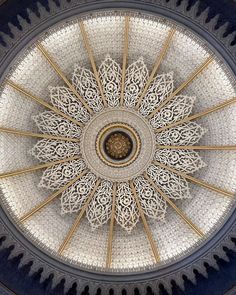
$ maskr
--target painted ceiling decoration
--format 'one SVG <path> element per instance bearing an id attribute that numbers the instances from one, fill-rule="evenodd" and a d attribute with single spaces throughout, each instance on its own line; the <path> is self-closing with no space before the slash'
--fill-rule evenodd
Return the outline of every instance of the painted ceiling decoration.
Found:
<path id="1" fill-rule="evenodd" d="M 235 59 L 221 37 L 215 42 L 214 28 L 205 33 L 196 27 L 206 28 L 204 15 L 196 20 L 194 6 L 188 13 L 183 6 L 177 7 L 181 17 L 176 19 L 176 3 L 172 2 L 173 8 L 164 1 L 155 3 L 155 10 L 147 0 L 145 8 L 137 0 L 135 5 L 110 2 L 110 7 L 90 1 L 86 4 L 71 1 L 49 11 L 41 10 L 40 18 L 33 16 L 31 25 L 22 24 L 22 32 L 15 31 L 15 43 L 0 49 L 4 53 L 0 65 L 1 77 L 0 106 L 1 168 L 0 175 L 1 199 L 1 220 L 3 234 L 10 233 L 10 241 L 15 240 L 15 252 L 24 251 L 23 265 L 29 258 L 34 261 L 33 269 L 37 269 L 42 261 L 47 274 L 56 271 L 54 285 L 61 277 L 65 278 L 68 286 L 78 280 L 82 286 L 88 284 L 91 289 L 117 287 L 117 292 L 123 288 L 129 288 L 163 283 L 168 290 L 173 277 L 181 286 L 183 273 L 194 281 L 193 267 L 201 270 L 206 256 L 214 266 L 211 257 L 215 252 L 222 257 L 222 245 L 229 242 L 235 219 L 236 152 L 236 96 Z"/>

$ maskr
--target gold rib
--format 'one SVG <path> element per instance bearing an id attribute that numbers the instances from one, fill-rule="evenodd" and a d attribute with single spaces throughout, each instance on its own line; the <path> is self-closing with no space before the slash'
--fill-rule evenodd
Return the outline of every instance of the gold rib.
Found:
<path id="1" fill-rule="evenodd" d="M 79 22 L 79 25 L 83 39 L 85 45 L 90 61 L 94 74 L 94 75 L 96 79 L 99 90 L 103 101 L 104 106 L 106 107 L 107 105 L 106 97 L 105 97 L 102 84 L 101 83 L 97 69 L 93 54 L 92 49 L 89 43 L 88 37 L 84 26 L 84 24 L 81 20 L 81 22 Z"/>
<path id="2" fill-rule="evenodd" d="M 162 108 L 175 96 L 192 82 L 213 60 L 213 57 L 211 56 L 207 58 L 200 67 L 199 67 L 188 77 L 186 81 L 185 81 L 171 94 L 151 113 L 148 117 L 149 118 L 153 117 L 158 111 Z"/>
<path id="3" fill-rule="evenodd" d="M 174 202 L 172 202 L 168 196 L 163 193 L 146 173 L 144 175 L 145 177 L 149 182 L 163 198 L 176 212 L 185 222 L 195 233 L 201 237 L 204 237 L 204 233 L 187 217 L 185 213 L 174 204 Z"/>
<path id="4" fill-rule="evenodd" d="M 193 177 L 177 170 L 173 168 L 167 166 L 159 162 L 155 161 L 154 160 L 154 164 L 159 166 L 176 174 L 188 180 L 201 186 L 209 189 L 216 192 L 228 197 L 234 197 L 234 193 L 224 190 L 218 187 L 212 185 L 208 183 Z"/>
<path id="5" fill-rule="evenodd" d="M 83 216 L 89 204 L 101 181 L 99 178 L 96 183 L 94 188 L 87 199 L 80 212 L 74 223 L 63 241 L 63 242 L 59 248 L 58 253 L 61 254 L 62 254 L 66 247 L 70 242 L 74 235 L 74 234 L 78 227 L 80 223 L 81 219 Z"/>
<path id="6" fill-rule="evenodd" d="M 54 200 L 55 199 L 68 188 L 72 185 L 84 175 L 85 175 L 86 172 L 87 174 L 87 170 L 84 170 L 84 171 L 77 176 L 77 177 L 72 180 L 67 184 L 61 188 L 56 192 L 54 193 L 39 204 L 37 205 L 33 208 L 27 213 L 20 218 L 20 221 L 23 222 L 24 222 L 31 217 L 36 213 L 39 211 Z"/>
<path id="7" fill-rule="evenodd" d="M 149 87 L 152 82 L 157 71 L 161 64 L 161 63 L 165 56 L 169 48 L 173 37 L 176 30 L 172 28 L 169 33 L 167 37 L 161 50 L 160 54 L 157 58 L 153 69 L 149 78 L 136 105 L 136 109 L 138 109 Z"/>
<path id="8" fill-rule="evenodd" d="M 130 181 L 130 186 L 133 194 L 132 194 L 134 198 L 136 203 L 142 220 L 146 234 L 150 244 L 153 254 L 157 263 L 158 262 L 160 261 L 160 256 L 155 242 L 152 235 L 151 231 L 149 227 L 146 219 L 141 205 L 134 186 L 133 181 Z"/>
<path id="9" fill-rule="evenodd" d="M 113 188 L 113 195 L 112 206 L 111 217 L 109 231 L 108 241 L 107 250 L 106 267 L 109 268 L 110 268 L 112 260 L 112 247 L 113 237 L 113 233 L 115 218 L 115 212 L 116 194 L 117 187 L 116 183 L 114 183 Z"/>
<path id="10" fill-rule="evenodd" d="M 47 108 L 51 110 L 57 114 L 72 122 L 77 125 L 81 127 L 83 127 L 83 124 L 80 122 L 67 115 L 51 105 L 42 99 L 34 95 L 27 91 L 22 87 L 21 86 L 16 84 L 9 80 L 5 82 L 7 83 L 6 84 L 10 86 L 14 89 L 21 93 L 27 97 L 33 100 Z"/>
<path id="11" fill-rule="evenodd" d="M 2 127 L 0 127 L 0 132 L 2 132 L 12 134 L 19 136 L 33 137 L 38 138 L 42 138 L 58 140 L 69 141 L 75 142 L 79 142 L 79 139 L 74 138 L 70 138 L 58 136 L 54 136 L 46 134 L 36 133 L 14 129 Z"/>
<path id="12" fill-rule="evenodd" d="M 58 75 L 65 83 L 68 87 L 82 104 L 88 111 L 90 113 L 92 113 L 93 112 L 86 102 L 85 101 L 80 95 L 71 83 L 67 78 L 66 76 L 59 67 L 49 54 L 42 44 L 38 43 L 37 42 L 37 47 L 49 63 L 53 68 Z"/>
<path id="13" fill-rule="evenodd" d="M 234 103 L 236 103 L 236 97 L 233 98 L 229 100 L 227 100 L 222 103 L 215 106 L 207 110 L 196 114 L 185 118 L 179 121 L 175 122 L 163 127 L 156 130 L 154 131 L 158 133 L 168 129 L 192 120 L 197 119 L 199 118 L 207 115 L 222 109 Z"/>
<path id="14" fill-rule="evenodd" d="M 0 174 L 0 179 L 9 177 L 16 176 L 27 173 L 42 169 L 55 165 L 70 161 L 75 160 L 79 158 L 78 156 L 74 156 L 76 157 L 71 157 L 64 159 L 56 161 L 46 163 L 38 165 L 35 165 L 27 168 L 21 169 L 14 171 L 3 173 Z"/>
<path id="15" fill-rule="evenodd" d="M 236 150 L 236 146 L 169 146 L 157 145 L 157 148 L 160 149 L 172 149 L 189 150 L 227 150 L 231 151 Z"/>
<path id="16" fill-rule="evenodd" d="M 129 22 L 130 18 L 131 17 L 127 16 L 125 18 L 125 24 L 124 41 L 124 48 L 123 57 L 122 70 L 121 87 L 120 105 L 122 106 L 124 101 L 124 97 L 125 79 L 126 69 L 128 57 L 129 38 Z"/>

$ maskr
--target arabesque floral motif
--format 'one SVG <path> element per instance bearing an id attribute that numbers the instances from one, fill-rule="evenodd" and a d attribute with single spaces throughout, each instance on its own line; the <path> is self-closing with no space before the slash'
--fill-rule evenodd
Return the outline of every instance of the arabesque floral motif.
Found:
<path id="1" fill-rule="evenodd" d="M 89 171 L 79 149 L 82 142 L 82 128 L 67 120 L 51 111 L 44 111 L 33 118 L 37 126 L 42 133 L 57 136 L 69 137 L 79 139 L 80 143 L 75 142 L 47 139 L 39 140 L 32 148 L 30 153 L 41 162 L 49 162 L 75 156 L 80 158 L 49 167 L 44 170 L 39 186 L 52 190 L 57 190 L 86 170 L 81 178 L 64 191 L 61 196 L 61 212 L 65 214 L 78 213 L 93 190 L 98 177 Z M 162 131 L 158 129 L 186 118 L 191 114 L 195 98 L 184 95 L 179 95 L 174 97 L 149 120 L 150 128 L 157 130 L 156 141 L 157 147 L 153 160 L 185 173 L 192 173 L 206 166 L 198 153 L 191 150 L 166 149 L 158 149 L 158 145 L 195 145 L 207 131 L 194 121 L 181 124 Z M 115 221 L 130 234 L 140 218 L 140 213 L 129 182 L 121 182 L 116 184 L 115 196 L 113 190 L 114 182 L 102 179 L 86 209 L 86 217 L 92 228 L 95 229 L 108 222 L 111 216 L 113 198 L 115 198 Z M 186 179 L 155 164 L 151 164 L 146 170 L 147 174 L 160 189 L 170 198 L 174 200 L 180 200 L 191 197 L 189 185 Z M 165 219 L 167 204 L 163 198 L 147 180 L 143 174 L 133 180 L 135 190 L 144 214 L 149 218 L 162 221 Z M 174 92 L 173 72 L 156 75 L 145 94 L 137 112 L 138 116 L 147 117 L 167 98 Z M 109 108 L 119 108 L 121 91 L 121 66 L 108 54 L 98 68 L 98 72 L 107 102 Z M 72 84 L 94 113 L 101 112 L 104 108 L 102 100 L 95 76 L 90 70 L 76 65 L 71 79 Z M 150 75 L 142 57 L 129 65 L 126 70 L 124 90 L 124 107 L 134 109 Z M 50 87 L 50 98 L 53 106 L 86 126 L 93 115 L 89 113 L 71 91 L 65 86 Z"/>

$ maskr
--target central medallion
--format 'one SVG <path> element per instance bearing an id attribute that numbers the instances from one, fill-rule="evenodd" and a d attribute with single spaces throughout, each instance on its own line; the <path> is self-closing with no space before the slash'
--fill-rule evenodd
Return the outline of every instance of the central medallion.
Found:
<path id="1" fill-rule="evenodd" d="M 132 163 L 137 157 L 139 153 L 140 149 L 140 140 L 138 135 L 136 131 L 131 127 L 127 124 L 119 123 L 112 123 L 114 124 L 109 124 L 102 129 L 99 134 L 97 138 L 96 144 L 96 148 L 98 155 L 102 161 L 108 165 L 115 167 L 123 167 L 128 165 Z"/>
<path id="2" fill-rule="evenodd" d="M 118 107 L 116 108 L 109 108 L 105 109 L 99 113 L 94 115 L 85 127 L 80 142 L 80 149 L 87 166 L 96 176 L 106 180 L 120 182 L 127 181 L 143 173 L 151 163 L 153 159 L 156 146 L 155 135 L 147 120 L 137 112 L 123 107 Z"/>
<path id="3" fill-rule="evenodd" d="M 123 132 L 115 132 L 113 133 L 108 135 L 104 143 L 104 149 L 107 155 L 111 158 L 115 160 L 122 160 L 128 157 L 132 150 L 132 143 L 131 139 L 128 134 L 127 134 Z"/>

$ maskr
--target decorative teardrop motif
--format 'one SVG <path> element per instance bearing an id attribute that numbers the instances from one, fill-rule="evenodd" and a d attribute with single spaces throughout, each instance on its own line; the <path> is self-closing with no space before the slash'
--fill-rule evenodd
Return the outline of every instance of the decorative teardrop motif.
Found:
<path id="1" fill-rule="evenodd" d="M 124 182 L 125 183 L 119 183 L 118 187 L 117 188 L 116 209 L 116 213 L 115 218 L 118 224 L 123 228 L 129 233 L 130 233 L 137 223 L 139 219 L 139 214 L 134 198 L 133 198 L 131 189 L 129 186 L 129 184 Z"/>
<path id="2" fill-rule="evenodd" d="M 167 206 L 166 202 L 151 186 L 148 182 L 143 176 L 141 176 L 134 179 L 135 188 L 137 193 L 139 197 L 139 200 L 143 210 L 146 215 L 151 218 L 160 220 L 164 220 L 166 212 Z"/>
<path id="3" fill-rule="evenodd" d="M 158 166 L 152 165 L 148 167 L 147 172 L 148 175 L 164 193 L 168 196 L 173 199 L 180 199 L 191 198 L 188 183 L 184 178 Z"/>
<path id="4" fill-rule="evenodd" d="M 153 117 L 150 121 L 151 126 L 154 128 L 159 128 L 167 126 L 172 123 L 174 123 L 185 118 L 189 116 L 192 111 L 193 106 L 196 98 L 187 96 L 180 95 L 175 97 L 171 101 L 156 114 Z"/>
<path id="5" fill-rule="evenodd" d="M 79 127 L 75 124 L 67 120 L 51 111 L 46 111 L 44 112 L 39 114 L 39 115 L 32 117 L 40 131 L 45 134 L 48 134 L 58 136 L 77 138 L 80 137 L 81 133 L 81 128 Z"/>
<path id="6" fill-rule="evenodd" d="M 138 59 L 138 60 L 133 63 L 127 68 L 126 72 L 125 81 L 124 98 L 124 102 L 126 107 L 131 108 L 135 107 L 136 104 L 139 97 L 140 96 L 149 76 L 147 67 L 144 62 L 142 57 Z"/>
<path id="7" fill-rule="evenodd" d="M 71 91 L 71 90 L 66 87 L 50 87 L 50 98 L 53 105 L 61 111 L 71 117 L 80 122 L 85 123 L 90 119 L 90 116 L 87 110 L 83 107 L 81 102 L 75 96 Z"/>
<path id="8" fill-rule="evenodd" d="M 139 113 L 145 117 L 146 117 L 159 106 L 162 101 L 170 95 L 173 91 L 174 85 L 173 76 L 173 72 L 170 72 L 170 73 L 158 75 L 154 78 L 154 80 L 149 87 L 146 94 L 145 95 L 139 108 Z"/>
<path id="9" fill-rule="evenodd" d="M 95 78 L 94 74 L 89 70 L 79 66 L 78 65 L 75 69 L 72 77 L 72 81 L 73 85 L 78 92 L 94 112 L 98 112 L 102 110 L 103 108 L 102 100 L 100 94 L 96 79 Z"/>
<path id="10" fill-rule="evenodd" d="M 80 151 L 80 147 L 78 143 L 71 142 L 67 141 L 57 140 L 52 140 L 45 139 L 38 141 L 31 150 L 30 153 L 37 159 L 41 162 L 48 162 L 67 158 L 72 157 L 76 155 L 79 155 Z"/>
<path id="11" fill-rule="evenodd" d="M 192 173 L 197 171 L 200 169 L 205 167 L 206 165 L 201 158 L 197 152 L 189 150 L 185 150 L 161 149 L 156 151 L 155 155 L 155 159 L 159 162 L 163 164 L 178 170 L 179 171 L 186 173 Z"/>
<path id="12" fill-rule="evenodd" d="M 86 216 L 93 230 L 101 226 L 106 223 L 109 219 L 111 214 L 112 204 L 112 182 L 108 181 L 103 181 L 100 186 L 97 190 L 88 207 L 86 211 Z"/>
<path id="13" fill-rule="evenodd" d="M 185 123 L 169 129 L 156 134 L 156 139 L 157 145 L 193 145 L 197 143 L 202 137 L 206 132 L 206 129 L 203 128 L 198 124 L 194 122 L 188 122 L 190 123 Z"/>
<path id="14" fill-rule="evenodd" d="M 111 107 L 115 107 L 119 106 L 120 101 L 121 87 L 121 69 L 120 65 L 116 62 L 108 55 L 105 59 L 101 64 L 99 68 L 99 76 L 102 83 L 103 87 L 108 104 Z"/>
<path id="15" fill-rule="evenodd" d="M 88 175 L 83 176 L 76 182 L 72 185 L 65 191 L 62 193 L 61 200 L 61 212 L 62 214 L 67 213 L 74 213 L 79 211 L 84 204 L 89 195 L 94 187 L 97 179 L 95 175 L 91 173 L 86 174 Z"/>
<path id="16" fill-rule="evenodd" d="M 40 181 L 39 186 L 45 188 L 55 190 L 61 188 L 78 175 L 86 168 L 84 161 L 79 159 L 80 160 L 74 160 L 67 162 L 61 163 L 48 168 L 44 171 Z"/>

